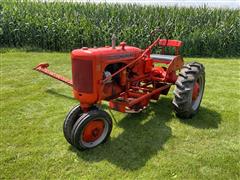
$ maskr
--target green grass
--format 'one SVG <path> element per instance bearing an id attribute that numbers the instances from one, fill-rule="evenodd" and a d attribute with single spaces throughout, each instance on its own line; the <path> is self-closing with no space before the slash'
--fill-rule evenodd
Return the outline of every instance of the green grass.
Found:
<path id="1" fill-rule="evenodd" d="M 70 78 L 71 73 L 70 58 L 68 53 L 50 53 L 22 52 L 14 51 L 1 53 L 1 82 L 0 157 L 0 179 L 64 179 L 68 178 L 91 179 L 172 179 L 240 179 L 240 118 L 239 114 L 240 104 L 240 59 L 225 59 L 201 58 L 195 59 L 189 58 L 185 61 L 191 61 L 195 60 L 204 64 L 206 68 L 206 88 L 200 112 L 191 120 L 184 122 L 175 117 L 171 107 L 172 93 L 165 97 L 163 96 L 158 103 L 153 103 L 145 112 L 135 115 L 126 115 L 114 112 L 118 124 L 114 124 L 110 141 L 92 150 L 81 152 L 76 151 L 65 141 L 62 131 L 63 120 L 69 109 L 77 103 L 72 97 L 70 88 L 63 84 L 32 70 L 34 66 L 41 62 L 46 61 L 51 64 L 50 68 Z"/>

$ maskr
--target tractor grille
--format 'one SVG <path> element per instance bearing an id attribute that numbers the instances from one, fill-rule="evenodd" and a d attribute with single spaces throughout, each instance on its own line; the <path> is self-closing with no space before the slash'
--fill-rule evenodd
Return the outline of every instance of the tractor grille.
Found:
<path id="1" fill-rule="evenodd" d="M 92 61 L 88 61 L 76 59 L 73 59 L 72 62 L 72 69 L 73 87 L 74 89 L 80 92 L 87 93 L 92 93 L 93 91 L 93 76 Z"/>

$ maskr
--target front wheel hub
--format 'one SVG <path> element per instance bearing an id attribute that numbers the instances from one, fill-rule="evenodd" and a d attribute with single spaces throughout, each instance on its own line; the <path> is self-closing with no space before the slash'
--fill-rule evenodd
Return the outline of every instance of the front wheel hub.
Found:
<path id="1" fill-rule="evenodd" d="M 93 120 L 88 123 L 87 124 L 83 131 L 82 137 L 83 141 L 87 142 L 87 143 L 96 141 L 102 134 L 104 130 L 104 128 L 105 126 L 103 121 L 99 119 L 95 119 L 97 120 Z"/>

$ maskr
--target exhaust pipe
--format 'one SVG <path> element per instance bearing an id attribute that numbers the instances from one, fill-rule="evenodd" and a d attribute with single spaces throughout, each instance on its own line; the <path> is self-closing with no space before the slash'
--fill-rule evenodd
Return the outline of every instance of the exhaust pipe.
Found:
<path id="1" fill-rule="evenodd" d="M 112 41 L 112 49 L 115 49 L 116 47 L 116 38 L 115 34 L 113 34 L 111 39 Z"/>

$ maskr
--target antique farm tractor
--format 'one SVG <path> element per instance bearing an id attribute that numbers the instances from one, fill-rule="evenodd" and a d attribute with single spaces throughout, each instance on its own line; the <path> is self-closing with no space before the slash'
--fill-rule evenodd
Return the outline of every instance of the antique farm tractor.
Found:
<path id="1" fill-rule="evenodd" d="M 100 109 L 102 100 L 109 101 L 109 108 L 125 113 L 137 113 L 147 108 L 151 100 L 158 100 L 160 95 L 167 95 L 171 86 L 176 84 L 174 92 L 173 106 L 177 116 L 181 118 L 189 118 L 196 114 L 199 108 L 203 96 L 205 81 L 204 65 L 196 62 L 192 62 L 184 65 L 183 59 L 179 54 L 179 49 L 184 44 L 180 41 L 157 38 L 151 45 L 144 50 L 132 46 L 128 46 L 125 42 L 121 42 L 119 46 L 116 46 L 116 38 L 113 34 L 112 41 L 112 46 L 108 46 L 97 48 L 90 48 L 84 47 L 80 49 L 73 50 L 71 53 L 72 69 L 72 81 L 47 69 L 48 63 L 43 63 L 34 68 L 36 70 L 72 86 L 74 96 L 80 103 L 71 109 L 65 119 L 63 127 L 64 136 L 69 143 L 80 150 L 93 148 L 107 140 L 110 135 L 112 128 L 112 118 L 108 113 Z M 161 49 L 161 54 L 152 54 L 152 49 L 157 46 Z M 166 49 L 173 48 L 175 55 L 166 55 Z"/>

